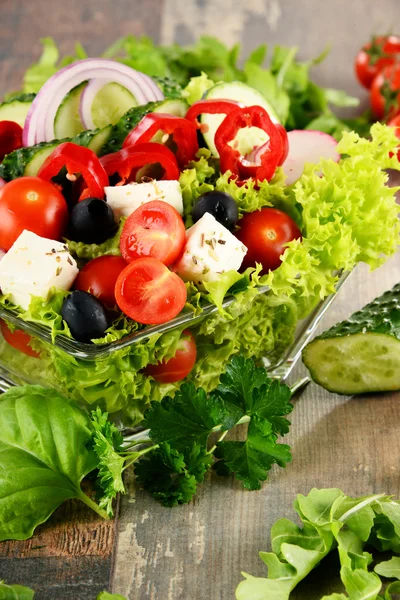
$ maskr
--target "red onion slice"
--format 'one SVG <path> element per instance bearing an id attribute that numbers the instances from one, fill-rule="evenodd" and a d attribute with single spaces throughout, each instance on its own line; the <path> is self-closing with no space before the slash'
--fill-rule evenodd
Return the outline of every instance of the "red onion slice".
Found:
<path id="1" fill-rule="evenodd" d="M 164 97 L 161 91 L 149 77 L 121 63 L 107 59 L 83 59 L 65 67 L 52 76 L 42 87 L 33 102 L 26 119 L 23 134 L 23 144 L 27 146 L 44 141 L 50 141 L 55 138 L 54 123 L 58 108 L 68 93 L 75 87 L 85 81 L 98 78 L 118 83 L 131 92 L 139 104 L 144 104 L 151 100 L 160 100 Z"/>
<path id="2" fill-rule="evenodd" d="M 114 81 L 111 79 L 91 79 L 81 94 L 79 111 L 80 117 L 81 122 L 85 129 L 95 129 L 95 125 L 92 118 L 91 109 L 94 100 L 98 92 L 106 85 Z"/>

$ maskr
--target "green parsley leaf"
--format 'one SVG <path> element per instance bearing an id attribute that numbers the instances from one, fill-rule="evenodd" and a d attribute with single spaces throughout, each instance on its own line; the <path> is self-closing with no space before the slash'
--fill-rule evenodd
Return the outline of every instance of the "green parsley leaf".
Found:
<path id="1" fill-rule="evenodd" d="M 221 399 L 212 395 L 208 396 L 202 388 L 198 388 L 191 382 L 183 384 L 173 399 L 169 397 L 164 398 L 161 403 L 153 402 L 150 409 L 145 414 L 144 426 L 150 428 L 150 438 L 157 443 L 166 442 L 176 444 L 184 443 L 191 438 L 204 444 L 213 428 L 221 424 L 226 415 Z"/>
<path id="2" fill-rule="evenodd" d="M 281 467 L 285 467 L 287 462 L 291 461 L 291 455 L 289 446 L 276 443 L 277 436 L 273 432 L 272 424 L 267 420 L 253 414 L 250 421 L 246 441 L 242 442 L 229 441 L 225 441 L 218 443 L 216 454 L 217 457 L 223 460 L 224 466 L 228 468 L 230 472 L 235 473 L 236 478 L 242 481 L 245 488 L 251 490 L 256 490 L 261 488 L 261 482 L 267 480 L 267 473 L 275 462 Z M 216 466 L 219 473 L 221 467 Z"/>
<path id="3" fill-rule="evenodd" d="M 156 499 L 162 504 L 170 507 L 189 502 L 197 490 L 197 484 L 204 480 L 204 476 L 211 465 L 213 458 L 207 453 L 206 449 L 195 442 L 186 446 L 182 452 L 174 449 L 169 443 L 164 442 L 153 452 L 135 465 L 135 473 L 137 481 Z"/>

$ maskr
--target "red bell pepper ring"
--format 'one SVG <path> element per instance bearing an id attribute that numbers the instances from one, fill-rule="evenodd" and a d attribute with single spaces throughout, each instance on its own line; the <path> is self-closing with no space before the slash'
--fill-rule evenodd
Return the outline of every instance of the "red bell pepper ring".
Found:
<path id="1" fill-rule="evenodd" d="M 276 123 L 275 126 L 281 136 L 283 146 L 282 153 L 281 157 L 279 161 L 278 166 L 281 166 L 285 161 L 288 155 L 289 151 L 289 142 L 286 129 L 279 123 Z"/>
<path id="2" fill-rule="evenodd" d="M 282 135 L 263 108 L 258 106 L 250 106 L 252 107 L 237 108 L 229 113 L 216 131 L 215 138 L 215 144 L 220 156 L 220 169 L 222 173 L 229 171 L 235 176 L 241 179 L 253 177 L 259 181 L 271 180 L 282 157 L 284 152 Z M 238 150 L 229 145 L 235 138 L 239 130 L 246 127 L 256 127 L 266 132 L 269 137 L 269 143 L 264 145 L 265 150 L 260 159 L 260 164 L 246 164 L 245 159 Z"/>
<path id="3" fill-rule="evenodd" d="M 195 125 L 186 119 L 171 115 L 162 113 L 150 113 L 143 117 L 139 123 L 127 136 L 123 144 L 123 148 L 138 144 L 151 142 L 154 136 L 159 132 L 163 132 L 167 135 L 172 135 L 177 148 L 176 155 L 179 165 L 182 169 L 194 158 L 198 150 L 197 131 Z"/>
<path id="4" fill-rule="evenodd" d="M 21 126 L 17 123 L 12 121 L 0 121 L 0 164 L 6 155 L 19 148 L 23 147 L 22 138 L 22 130 Z"/>
<path id="5" fill-rule="evenodd" d="M 108 176 L 99 159 L 93 151 L 88 148 L 80 146 L 71 142 L 64 142 L 57 147 L 48 157 L 38 172 L 38 176 L 45 180 L 50 181 L 65 167 L 67 170 L 67 177 L 72 180 L 76 180 L 76 174 L 80 174 L 85 181 L 87 188 L 80 200 L 86 197 L 104 198 L 104 187 L 108 186 L 109 182 Z"/>
<path id="6" fill-rule="evenodd" d="M 124 183 L 141 168 L 150 164 L 159 163 L 164 171 L 162 179 L 167 180 L 178 180 L 180 173 L 176 158 L 173 152 L 163 145 L 158 143 L 149 142 L 126 147 L 117 152 L 103 156 L 100 161 L 106 172 L 110 176 L 117 173 L 121 178 L 121 182 Z"/>
<path id="7" fill-rule="evenodd" d="M 189 109 L 185 118 L 195 124 L 197 128 L 202 129 L 201 125 L 198 120 L 199 115 L 204 114 L 229 114 L 233 110 L 239 107 L 243 107 L 243 105 L 235 101 L 226 99 L 207 99 L 205 100 L 200 100 L 194 103 Z"/>

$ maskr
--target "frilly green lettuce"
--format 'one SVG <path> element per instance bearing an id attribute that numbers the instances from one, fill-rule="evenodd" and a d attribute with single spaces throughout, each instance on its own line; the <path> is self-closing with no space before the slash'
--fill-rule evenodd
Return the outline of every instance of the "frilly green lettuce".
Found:
<path id="1" fill-rule="evenodd" d="M 210 88 L 215 85 L 214 81 L 207 76 L 203 71 L 200 76 L 192 77 L 186 87 L 182 91 L 182 96 L 190 105 L 202 98 L 204 93 Z"/>

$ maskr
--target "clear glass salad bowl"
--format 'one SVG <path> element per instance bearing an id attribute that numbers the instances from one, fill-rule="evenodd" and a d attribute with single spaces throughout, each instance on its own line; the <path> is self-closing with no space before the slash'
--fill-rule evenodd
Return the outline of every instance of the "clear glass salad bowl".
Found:
<path id="1" fill-rule="evenodd" d="M 57 348 L 59 355 L 72 361 L 76 360 L 90 370 L 100 360 L 106 361 L 118 351 L 131 347 L 136 344 L 142 344 L 155 335 L 161 335 L 178 328 L 190 328 L 215 314 L 218 310 L 216 306 L 210 304 L 204 307 L 201 315 L 195 316 L 191 313 L 183 313 L 171 321 L 162 325 L 150 326 L 136 333 L 119 340 L 104 344 L 85 344 L 60 335 L 53 340 L 50 331 L 44 326 L 22 320 L 16 312 L 0 307 L 0 317 L 33 337 Z M 0 390 L 4 391 L 14 385 L 20 385 L 25 383 L 38 384 L 58 389 L 63 392 L 63 387 L 51 371 L 48 362 L 41 359 L 27 356 L 11 346 L 1 336 L 0 341 Z M 263 360 L 264 364 L 271 376 L 281 379 L 286 379 L 291 372 L 304 346 L 309 340 L 323 315 L 332 303 L 336 294 L 333 294 L 318 304 L 308 317 L 298 322 L 293 342 L 287 347 L 278 359 L 269 360 L 266 356 Z M 227 297 L 223 304 L 224 308 L 229 307 L 236 301 L 235 297 Z M 337 292 L 349 274 L 345 273 L 340 278 L 337 284 Z M 260 294 L 268 293 L 268 287 L 264 286 L 257 289 Z M 87 401 L 94 404 L 97 402 L 91 398 Z"/>

